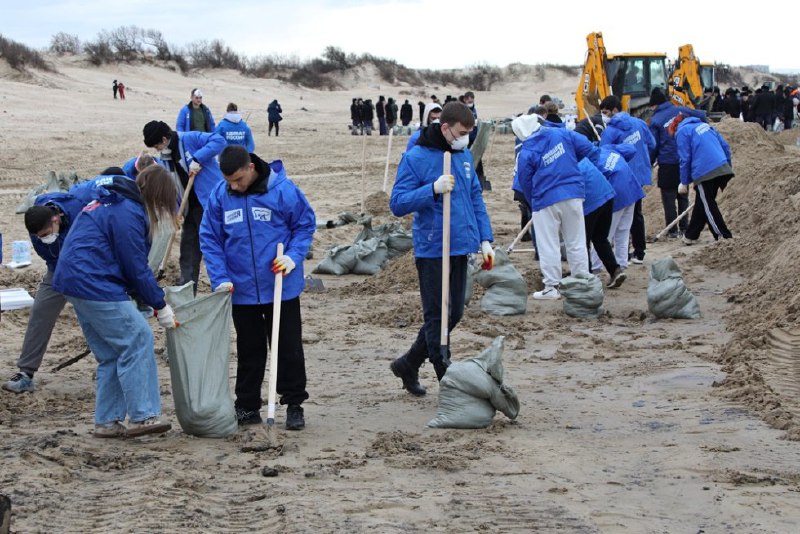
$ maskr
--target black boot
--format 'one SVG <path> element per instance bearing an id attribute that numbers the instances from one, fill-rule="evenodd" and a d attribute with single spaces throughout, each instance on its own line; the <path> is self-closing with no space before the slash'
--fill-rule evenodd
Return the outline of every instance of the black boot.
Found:
<path id="1" fill-rule="evenodd" d="M 418 369 L 413 366 L 406 360 L 404 356 L 401 356 L 393 361 L 390 365 L 390 368 L 395 376 L 401 379 L 403 384 L 403 387 L 415 396 L 424 396 L 426 393 L 426 389 L 420 385 L 418 377 Z"/>

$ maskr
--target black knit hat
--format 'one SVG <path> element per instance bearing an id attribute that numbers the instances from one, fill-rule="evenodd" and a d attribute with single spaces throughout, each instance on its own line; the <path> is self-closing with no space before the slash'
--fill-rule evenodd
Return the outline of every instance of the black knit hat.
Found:
<path id="1" fill-rule="evenodd" d="M 659 105 L 667 101 L 666 95 L 664 93 L 660 88 L 657 87 L 652 90 L 651 96 L 649 101 L 649 105 Z"/>
<path id="2" fill-rule="evenodd" d="M 164 137 L 169 138 L 171 135 L 171 129 L 164 121 L 150 121 L 144 126 L 143 130 L 144 144 L 148 147 L 152 147 L 161 142 Z"/>

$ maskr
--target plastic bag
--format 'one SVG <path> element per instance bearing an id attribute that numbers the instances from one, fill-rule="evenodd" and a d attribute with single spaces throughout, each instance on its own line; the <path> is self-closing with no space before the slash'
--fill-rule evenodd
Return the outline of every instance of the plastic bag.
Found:
<path id="1" fill-rule="evenodd" d="M 487 290 L 481 300 L 481 309 L 489 314 L 503 316 L 525 314 L 527 310 L 527 285 L 521 274 L 514 267 L 505 251 L 498 248 L 495 252 L 495 259 L 493 269 L 486 271 L 480 269 L 474 272 L 474 279 Z"/>
<path id="2" fill-rule="evenodd" d="M 563 309 L 568 316 L 579 318 L 599 318 L 604 312 L 603 303 L 604 297 L 602 280 L 594 274 L 565 277 L 560 281 L 559 291 L 563 298 Z"/>
<path id="3" fill-rule="evenodd" d="M 230 392 L 228 368 L 229 363 L 231 318 L 231 295 L 227 292 L 217 292 L 195 299 L 193 297 L 193 282 L 183 286 L 166 288 L 166 299 L 174 309 L 176 319 L 180 325 L 177 329 L 166 329 L 166 345 L 169 362 L 173 397 L 177 419 L 185 433 L 201 437 L 225 437 L 234 434 L 238 428 L 232 396 Z"/>

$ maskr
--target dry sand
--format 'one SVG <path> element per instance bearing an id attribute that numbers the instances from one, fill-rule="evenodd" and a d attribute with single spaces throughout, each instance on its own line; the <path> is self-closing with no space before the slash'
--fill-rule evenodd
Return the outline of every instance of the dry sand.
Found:
<path id="1" fill-rule="evenodd" d="M 607 315 L 596 322 L 567 318 L 558 302 L 530 302 L 526 316 L 492 318 L 471 305 L 452 337 L 455 359 L 472 357 L 499 335 L 506 335 L 506 377 L 519 393 L 523 409 L 514 423 L 501 416 L 485 431 L 429 430 L 425 426 L 437 409 L 437 388 L 430 364 L 421 369 L 428 396 L 417 399 L 405 393 L 387 366 L 415 337 L 421 316 L 412 257 L 401 257 L 375 277 L 322 277 L 329 291 L 302 296 L 310 398 L 306 405 L 307 429 L 297 433 L 275 432 L 280 449 L 268 449 L 265 430 L 253 427 L 221 441 L 183 435 L 175 420 L 162 330 L 154 324 L 163 409 L 176 428 L 164 436 L 125 441 L 92 439 L 95 364 L 90 357 L 56 373 L 52 367 L 84 350 L 84 342 L 73 312 L 68 308 L 57 325 L 33 394 L 0 393 L 0 493 L 12 497 L 14 532 L 665 532 L 797 533 L 800 522 L 800 446 L 798 442 L 798 301 L 800 177 L 794 134 L 769 135 L 751 126 L 727 120 L 718 127 L 733 145 L 737 175 L 720 201 L 736 240 L 715 245 L 706 232 L 693 248 L 669 240 L 649 245 L 645 266 L 631 266 L 624 286 L 606 294 Z M 141 125 L 154 118 L 172 122 L 193 87 L 200 86 L 218 120 L 228 102 L 234 100 L 249 118 L 260 156 L 283 159 L 289 174 L 306 193 L 321 221 L 361 209 L 361 139 L 347 134 L 349 99 L 383 94 L 404 99 L 412 88 L 377 86 L 366 75 L 338 93 L 313 91 L 211 71 L 189 78 L 155 67 L 90 68 L 74 60 L 62 60 L 59 73 L 22 79 L 0 71 L 0 224 L 7 258 L 12 240 L 26 238 L 21 218 L 12 212 L 27 191 L 52 169 L 92 176 L 108 165 L 119 164 L 141 150 Z M 704 316 L 696 321 L 656 320 L 647 313 L 645 293 L 649 263 L 668 254 L 676 258 Z M 513 166 L 513 137 L 496 135 L 484 164 L 495 189 L 485 195 L 498 245 L 509 244 L 519 229 L 518 210 L 509 193 Z M 569 101 L 576 82 L 553 73 L 544 82 L 511 84 L 476 96 L 482 117 L 506 117 L 526 109 L 544 91 Z M 387 138 L 368 137 L 366 203 L 378 223 L 390 220 L 381 197 Z M 29 313 L 4 312 L 0 326 L 0 368 L 12 374 Z M 360 228 L 350 225 L 316 233 L 310 272 L 330 245 L 350 243 Z M 0 269 L 0 287 L 35 288 L 45 266 L 37 258 L 30 269 Z M 265 107 L 275 97 L 285 110 L 280 138 L 267 137 Z M 519 252 L 512 257 L 533 291 L 541 282 L 530 253 Z M 657 189 L 645 201 L 650 235 L 664 227 Z M 128 89 L 126 102 L 111 100 L 112 79 L 123 79 Z M 406 139 L 394 139 L 392 174 Z M 458 89 L 427 87 L 422 94 L 459 94 Z"/>

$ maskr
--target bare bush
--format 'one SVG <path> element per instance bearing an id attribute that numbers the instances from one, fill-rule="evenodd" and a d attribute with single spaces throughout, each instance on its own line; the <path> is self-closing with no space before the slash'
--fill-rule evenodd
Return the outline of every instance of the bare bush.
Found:
<path id="1" fill-rule="evenodd" d="M 115 60 L 114 53 L 109 43 L 99 37 L 94 41 L 90 41 L 85 43 L 83 48 L 87 55 L 88 61 L 94 65 L 99 66 L 105 63 L 109 63 Z"/>
<path id="2" fill-rule="evenodd" d="M 355 64 L 349 62 L 347 54 L 340 48 L 333 46 L 327 46 L 323 53 L 323 58 L 329 63 L 337 69 L 342 71 L 346 70 Z"/>
<path id="3" fill-rule="evenodd" d="M 215 39 L 210 42 L 203 40 L 188 44 L 187 53 L 193 67 L 198 68 L 225 68 L 238 70 L 242 70 L 244 64 L 241 57 L 228 47 L 221 40 Z"/>
<path id="4" fill-rule="evenodd" d="M 27 66 L 41 70 L 50 71 L 54 70 L 50 65 L 46 63 L 40 53 L 18 42 L 4 37 L 0 34 L 0 57 L 6 60 L 10 67 L 16 70 L 23 71 Z"/>
<path id="5" fill-rule="evenodd" d="M 51 52 L 60 55 L 71 54 L 76 55 L 81 53 L 82 48 L 80 40 L 77 35 L 70 34 L 63 32 L 59 32 L 51 37 L 49 49 Z"/>
<path id="6" fill-rule="evenodd" d="M 340 84 L 326 74 L 308 65 L 306 65 L 292 72 L 287 81 L 294 84 L 304 86 L 308 88 L 334 90 L 340 88 Z"/>

